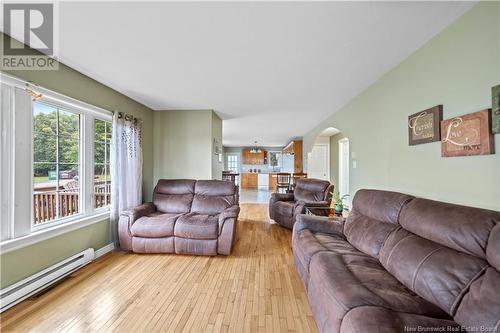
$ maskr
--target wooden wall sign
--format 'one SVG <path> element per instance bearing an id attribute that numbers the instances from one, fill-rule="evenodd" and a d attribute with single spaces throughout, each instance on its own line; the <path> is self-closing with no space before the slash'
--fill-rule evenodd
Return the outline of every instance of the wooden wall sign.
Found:
<path id="1" fill-rule="evenodd" d="M 442 156 L 446 157 L 480 155 L 494 154 L 494 142 L 491 130 L 491 109 L 487 109 L 481 111 L 445 120 L 441 122 L 441 129 L 442 137 L 441 141 L 442 149 Z"/>
<path id="2" fill-rule="evenodd" d="M 438 141 L 441 139 L 440 130 L 440 123 L 443 117 L 443 105 L 439 105 L 409 116 L 408 120 L 409 146 L 420 144 Z"/>
<path id="3" fill-rule="evenodd" d="M 493 134 L 500 134 L 500 85 L 498 85 L 492 88 L 492 130 Z"/>

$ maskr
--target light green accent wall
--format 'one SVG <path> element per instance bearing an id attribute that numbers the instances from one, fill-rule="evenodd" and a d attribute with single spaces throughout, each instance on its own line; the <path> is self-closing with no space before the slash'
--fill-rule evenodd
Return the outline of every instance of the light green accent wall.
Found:
<path id="1" fill-rule="evenodd" d="M 212 179 L 216 179 L 221 180 L 222 178 L 222 174 L 224 163 L 222 148 L 222 121 L 218 115 L 214 112 L 212 112 L 212 121 L 211 125 L 212 139 Z M 219 155 L 216 155 L 215 152 L 214 140 L 216 141 L 221 154 L 220 158 L 221 158 L 219 163 Z"/>
<path id="2" fill-rule="evenodd" d="M 112 111 L 116 110 L 130 114 L 142 119 L 143 123 L 143 196 L 146 201 L 151 200 L 153 184 L 153 111 L 147 107 L 116 91 L 94 80 L 63 64 L 59 64 L 59 69 L 55 71 L 4 71 L 23 80 L 31 81 L 43 87 L 90 104 Z M 90 247 L 96 250 L 110 243 L 109 220 L 100 222 L 24 248 L 6 253 L 0 256 L 1 279 L 0 284 L 2 288 L 33 274 L 61 260 Z M 0 33 L 0 39 L 4 35 Z"/>
<path id="3" fill-rule="evenodd" d="M 1 255 L 0 264 L 0 288 L 6 287 L 48 267 L 64 259 L 85 249 L 90 248 L 99 249 L 110 243 L 109 226 L 109 220 L 105 220 L 44 241 Z"/>
<path id="4" fill-rule="evenodd" d="M 500 2 L 481 2 L 367 89 L 329 117 L 304 137 L 305 152 L 309 151 L 315 139 L 323 129 L 331 126 L 339 129 L 350 141 L 350 151 L 356 153 L 357 168 L 353 170 L 351 161 L 350 180 L 351 194 L 361 188 L 373 188 L 399 191 L 433 199 L 479 207 L 500 210 L 500 154 L 483 156 L 442 158 L 440 142 L 409 147 L 408 142 L 407 119 L 411 114 L 439 104 L 444 104 L 444 119 L 491 107 L 491 87 L 500 83 Z M 500 135 L 495 136 L 496 149 L 500 152 Z"/>
<path id="5" fill-rule="evenodd" d="M 154 181 L 165 178 L 212 179 L 220 165 L 213 163 L 216 157 L 213 153 L 213 138 L 217 137 L 222 143 L 222 120 L 211 110 L 167 110 L 154 112 Z"/>

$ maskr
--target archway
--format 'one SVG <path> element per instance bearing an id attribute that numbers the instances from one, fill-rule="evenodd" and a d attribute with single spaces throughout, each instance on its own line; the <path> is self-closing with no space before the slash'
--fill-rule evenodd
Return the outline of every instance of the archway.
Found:
<path id="1" fill-rule="evenodd" d="M 315 178 L 325 179 L 329 180 L 342 195 L 350 193 L 349 187 L 350 169 L 349 161 L 350 157 L 349 144 L 349 140 L 346 136 L 340 129 L 333 127 L 327 127 L 317 135 L 311 149 L 307 154 L 307 169 L 308 177 Z M 327 170 L 325 173 L 325 167 Z M 348 199 L 346 203 L 350 201 Z"/>

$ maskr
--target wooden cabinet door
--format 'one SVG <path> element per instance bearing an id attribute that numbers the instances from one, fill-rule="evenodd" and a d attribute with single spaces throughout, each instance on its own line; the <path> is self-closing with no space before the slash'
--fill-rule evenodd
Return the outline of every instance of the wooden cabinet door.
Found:
<path id="1" fill-rule="evenodd" d="M 258 174 L 256 173 L 250 173 L 249 176 L 249 180 L 248 184 L 250 188 L 257 188 L 258 186 Z"/>
<path id="2" fill-rule="evenodd" d="M 241 173 L 241 188 L 246 188 L 250 187 L 248 185 L 248 179 L 249 181 L 248 174 L 246 173 Z"/>
<path id="3" fill-rule="evenodd" d="M 277 182 L 276 174 L 274 173 L 270 173 L 269 176 L 269 190 L 272 192 L 276 192 L 276 188 Z"/>
<path id="4" fill-rule="evenodd" d="M 252 164 L 251 162 L 250 153 L 248 149 L 243 149 L 242 152 L 242 164 Z"/>

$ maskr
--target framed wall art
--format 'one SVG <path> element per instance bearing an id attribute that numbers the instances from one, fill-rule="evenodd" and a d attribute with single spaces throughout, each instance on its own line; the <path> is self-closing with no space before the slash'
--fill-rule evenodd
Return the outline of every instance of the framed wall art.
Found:
<path id="1" fill-rule="evenodd" d="M 431 108 L 414 114 L 408 117 L 408 122 L 409 144 L 411 146 L 431 142 L 440 141 L 441 137 L 440 132 L 440 123 L 443 117 L 443 105 L 438 105 Z"/>
<path id="2" fill-rule="evenodd" d="M 481 111 L 445 120 L 441 122 L 441 131 L 442 137 L 441 141 L 443 157 L 466 156 L 494 154 L 494 144 L 493 135 L 491 129 L 491 109 L 486 109 Z"/>

